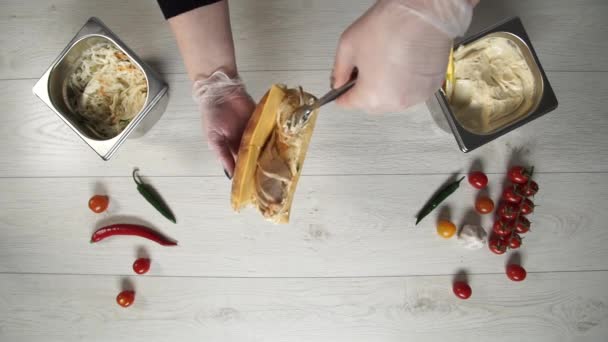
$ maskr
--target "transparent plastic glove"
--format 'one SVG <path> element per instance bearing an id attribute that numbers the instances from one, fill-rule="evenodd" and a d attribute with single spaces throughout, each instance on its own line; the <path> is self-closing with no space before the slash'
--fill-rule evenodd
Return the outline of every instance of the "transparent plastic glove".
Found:
<path id="1" fill-rule="evenodd" d="M 202 117 L 203 129 L 206 134 L 209 147 L 216 153 L 223 167 L 227 177 L 232 178 L 242 135 L 250 117 L 255 108 L 255 103 L 247 92 L 239 77 L 231 78 L 221 71 L 216 71 L 209 78 L 202 80 L 196 80 L 193 85 L 193 98 L 198 103 Z"/>
<path id="2" fill-rule="evenodd" d="M 400 111 L 429 98 L 441 85 L 444 79 L 450 50 L 453 38 L 464 34 L 470 23 L 475 0 L 379 0 L 362 16 L 357 20 L 342 34 L 337 51 L 332 78 L 333 87 L 337 87 L 347 82 L 354 67 L 358 68 L 358 79 L 356 84 L 350 91 L 338 98 L 337 103 L 343 107 L 357 109 L 372 113 L 393 112 Z"/>

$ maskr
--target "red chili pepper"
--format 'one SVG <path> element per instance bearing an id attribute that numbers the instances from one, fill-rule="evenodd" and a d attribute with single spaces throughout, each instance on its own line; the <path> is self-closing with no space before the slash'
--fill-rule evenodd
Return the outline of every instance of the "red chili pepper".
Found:
<path id="1" fill-rule="evenodd" d="M 106 238 L 117 235 L 126 235 L 143 237 L 156 242 L 161 245 L 166 246 L 176 246 L 178 243 L 170 239 L 158 232 L 147 227 L 133 224 L 115 224 L 100 228 L 94 232 L 91 238 L 91 243 L 98 242 Z"/>

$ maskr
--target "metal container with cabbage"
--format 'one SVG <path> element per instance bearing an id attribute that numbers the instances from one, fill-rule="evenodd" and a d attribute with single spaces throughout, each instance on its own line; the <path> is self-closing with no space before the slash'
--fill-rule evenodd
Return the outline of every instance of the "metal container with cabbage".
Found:
<path id="1" fill-rule="evenodd" d="M 33 92 L 39 97 L 103 159 L 108 160 L 128 137 L 142 136 L 159 120 L 168 102 L 168 87 L 165 82 L 97 18 L 90 18 L 33 88 Z"/>

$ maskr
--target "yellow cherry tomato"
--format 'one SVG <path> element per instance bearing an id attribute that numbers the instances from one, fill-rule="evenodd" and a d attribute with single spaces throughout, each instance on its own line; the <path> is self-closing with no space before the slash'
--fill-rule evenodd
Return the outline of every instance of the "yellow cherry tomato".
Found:
<path id="1" fill-rule="evenodd" d="M 439 220 L 438 224 L 437 225 L 437 233 L 442 237 L 447 239 L 450 238 L 455 235 L 455 234 L 457 230 L 456 226 L 451 222 L 446 220 Z"/>

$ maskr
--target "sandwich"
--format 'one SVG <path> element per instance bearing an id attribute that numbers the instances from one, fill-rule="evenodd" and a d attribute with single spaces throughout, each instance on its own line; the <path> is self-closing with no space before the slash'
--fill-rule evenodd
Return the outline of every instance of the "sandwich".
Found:
<path id="1" fill-rule="evenodd" d="M 291 207 L 295 192 L 314 127 L 318 111 L 314 111 L 307 121 L 296 127 L 290 127 L 288 123 L 290 118 L 298 107 L 305 104 L 311 104 L 316 100 L 314 96 L 305 92 L 300 88 L 288 88 L 282 85 L 273 85 L 256 107 L 249 121 L 242 137 L 232 182 L 231 199 L 231 205 L 236 212 L 247 206 L 255 207 L 268 221 L 281 224 L 288 223 Z"/>

